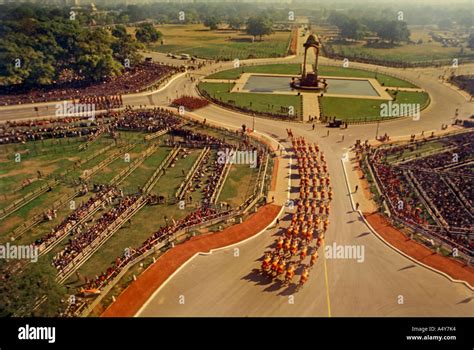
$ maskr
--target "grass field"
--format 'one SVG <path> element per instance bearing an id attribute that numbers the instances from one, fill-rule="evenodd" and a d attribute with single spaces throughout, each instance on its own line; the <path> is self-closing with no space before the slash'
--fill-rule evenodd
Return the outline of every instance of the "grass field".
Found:
<path id="1" fill-rule="evenodd" d="M 218 200 L 228 203 L 234 207 L 241 205 L 249 197 L 248 195 L 252 190 L 255 183 L 255 178 L 258 172 L 258 168 L 252 168 L 247 164 L 236 164 L 231 166 L 229 174 L 225 182 L 221 193 Z"/>
<path id="2" fill-rule="evenodd" d="M 434 151 L 440 151 L 446 146 L 442 142 L 435 141 L 429 142 L 424 143 L 419 147 L 415 150 L 411 151 L 407 149 L 403 149 L 403 154 L 399 157 L 399 153 L 391 154 L 387 156 L 387 160 L 389 163 L 393 163 L 418 155 L 416 154 L 421 154 L 430 153 Z"/>
<path id="3" fill-rule="evenodd" d="M 387 103 L 387 101 L 364 99 L 329 97 L 319 97 L 319 99 L 322 115 L 326 116 L 335 117 L 349 122 L 354 121 L 375 121 L 381 118 L 380 116 L 381 106 L 382 103 Z M 429 102 L 429 96 L 427 93 L 413 92 L 398 92 L 396 103 L 419 103 L 421 109 L 425 108 Z"/>
<path id="4" fill-rule="evenodd" d="M 0 145 L 0 177 L 1 181 L 0 192 L 0 196 L 14 191 L 24 180 L 29 179 L 37 178 L 38 174 L 37 171 L 41 171 L 42 177 L 45 179 L 61 173 L 80 159 L 91 155 L 97 151 L 111 144 L 112 140 L 103 138 L 91 144 L 89 148 L 83 151 L 78 151 L 78 144 L 76 139 L 58 140 L 51 139 L 42 141 L 36 141 L 22 145 Z M 37 187 L 41 183 L 35 181 L 21 190 L 16 191 L 23 195 Z M 15 153 L 20 155 L 19 162 L 15 162 Z"/>
<path id="5" fill-rule="evenodd" d="M 396 92 L 396 95 L 394 90 L 389 90 L 389 94 L 393 97 L 397 96 L 395 102 L 400 103 L 410 103 L 419 104 L 421 109 L 422 109 L 426 108 L 430 101 L 429 99 L 429 95 L 427 93 L 423 92 L 417 93 L 419 92 L 412 92 L 400 91 Z"/>
<path id="6" fill-rule="evenodd" d="M 443 47 L 441 43 L 433 41 L 430 42 L 431 38 L 428 34 L 430 29 L 417 26 L 418 27 L 410 27 L 411 33 L 411 40 L 417 43 L 420 39 L 423 40 L 423 44 L 401 44 L 403 45 L 387 48 L 380 48 L 366 47 L 364 43 L 336 44 L 331 44 L 335 52 L 341 55 L 349 57 L 355 57 L 372 58 L 389 61 L 414 63 L 421 62 L 428 62 L 442 60 L 451 60 L 458 57 L 460 63 L 465 59 L 474 59 L 474 51 L 465 47 L 462 53 L 460 47 Z"/>
<path id="7" fill-rule="evenodd" d="M 291 95 L 284 95 L 253 93 L 229 93 L 229 88 L 233 85 L 226 83 L 208 83 L 207 82 L 199 84 L 199 89 L 208 93 L 212 97 L 224 102 L 238 107 L 251 109 L 256 112 L 269 112 L 277 114 L 285 114 L 285 108 L 294 107 L 295 117 L 301 115 L 301 96 Z M 228 101 L 234 101 L 233 103 Z"/>
<path id="8" fill-rule="evenodd" d="M 0 191 L 0 204 L 2 200 L 8 205 L 11 192 L 20 197 L 33 190 L 42 180 L 35 181 L 21 190 L 14 190 L 24 179 L 37 177 L 37 170 L 41 170 L 44 177 L 51 177 L 72 167 L 76 167 L 69 177 L 60 177 L 60 183 L 50 191 L 43 194 L 1 221 L 0 244 L 10 241 L 10 234 L 12 230 L 33 216 L 51 207 L 52 203 L 66 194 L 76 193 L 74 187 L 69 184 L 69 180 L 96 165 L 118 150 L 117 146 L 77 167 L 77 161 L 82 160 L 111 144 L 111 140 L 104 138 L 92 143 L 89 148 L 83 151 L 78 151 L 79 139 L 47 140 L 40 142 L 0 146 L 0 177 L 2 184 Z M 169 200 L 166 204 L 146 205 L 131 219 L 131 224 L 126 223 L 96 252 L 78 269 L 79 275 L 72 275 L 65 285 L 72 294 L 84 281 L 84 277 L 92 278 L 105 271 L 118 256 L 122 256 L 125 248 L 139 246 L 158 229 L 166 224 L 165 215 L 170 219 L 178 220 L 194 210 L 202 198 L 200 191 L 193 192 L 193 203 L 187 205 L 185 209 L 180 209 L 174 201 L 175 193 L 196 160 L 201 150 L 192 148 L 186 158 L 181 154 L 173 167 L 168 167 L 151 192 L 165 197 Z M 51 267 L 52 258 L 67 246 L 70 236 L 61 241 L 50 253 L 40 257 L 36 268 L 28 268 L 18 276 L 25 280 L 37 280 L 48 281 L 51 295 L 48 294 L 48 302 L 35 311 L 39 315 L 54 315 L 58 308 L 58 298 L 64 298 L 66 290 L 55 282 L 56 269 Z M 126 193 L 136 193 L 144 184 L 171 151 L 171 147 L 161 146 L 142 162 L 119 186 Z M 229 180 L 225 182 L 222 194 L 229 204 L 237 206 L 246 200 L 255 170 L 247 166 L 241 169 L 230 171 Z M 15 240 L 15 244 L 28 245 L 47 234 L 70 214 L 72 210 L 67 203 L 57 209 L 57 217 L 50 221 L 42 222 L 23 234 Z M 125 157 L 121 156 L 97 172 L 91 179 L 91 183 L 107 183 L 121 170 L 131 164 L 124 161 Z M 144 133 L 120 132 L 121 144 L 128 143 L 134 146 L 129 152 L 131 163 L 150 146 L 143 142 Z M 226 139 L 226 141 L 238 145 L 241 140 L 235 135 L 200 125 L 188 125 L 199 132 Z M 90 193 L 74 198 L 77 208 L 94 194 Z M 111 209 L 110 205 L 104 210 L 100 210 L 91 217 L 90 225 Z M 14 156 L 18 152 L 22 154 L 22 161 L 17 163 Z M 209 165 L 215 160 L 217 149 L 212 151 Z M 159 144 L 170 135 L 165 135 L 153 141 Z M 27 298 L 32 298 L 36 290 L 32 290 Z"/>
<path id="9" fill-rule="evenodd" d="M 387 75 L 375 72 L 371 72 L 357 69 L 340 67 L 328 66 L 321 65 L 319 67 L 318 74 L 322 76 L 341 76 L 350 77 L 375 78 L 382 86 L 397 87 L 406 87 L 411 88 L 416 86 L 411 83 L 401 79 Z M 269 65 L 251 66 L 222 71 L 205 77 L 208 79 L 225 79 L 234 80 L 239 78 L 242 73 L 253 73 L 286 74 L 300 75 L 300 64 L 271 64 Z"/>
<path id="10" fill-rule="evenodd" d="M 382 86 L 395 87 L 404 87 L 411 88 L 418 87 L 413 84 L 407 81 L 391 76 L 384 74 L 357 69 L 340 67 L 326 66 L 319 66 L 319 75 L 324 76 L 341 76 L 350 77 L 371 78 L 375 78 Z"/>
<path id="11" fill-rule="evenodd" d="M 251 36 L 241 32 L 233 30 L 219 30 L 211 31 L 202 24 L 191 24 L 187 25 L 160 25 L 155 27 L 163 33 L 164 43 L 157 43 L 150 46 L 149 50 L 165 53 L 173 53 L 178 54 L 185 53 L 190 55 L 204 58 L 219 59 L 239 59 L 256 58 L 285 56 L 287 52 L 290 36 L 290 32 L 278 32 L 264 37 L 262 41 L 251 42 Z"/>
<path id="12" fill-rule="evenodd" d="M 301 115 L 301 100 L 299 96 L 276 94 L 229 93 L 234 83 L 218 83 L 206 82 L 199 85 L 200 91 L 205 91 L 212 97 L 226 103 L 258 112 L 264 112 L 281 113 L 283 107 L 294 106 L 296 115 Z M 379 119 L 381 101 L 347 98 L 324 97 L 320 99 L 322 115 L 329 116 L 335 116 L 346 121 L 353 121 L 361 119 L 374 120 Z M 325 76 L 340 76 L 370 78 L 376 78 L 380 84 L 389 87 L 403 87 L 412 88 L 416 86 L 407 81 L 383 74 L 350 68 L 327 66 L 319 66 L 319 74 Z M 224 71 L 213 74 L 206 78 L 210 79 L 236 79 L 244 72 L 251 73 L 298 74 L 300 69 L 299 64 L 273 64 L 267 65 L 243 67 Z M 422 109 L 426 107 L 430 100 L 426 93 L 406 92 L 399 91 L 395 102 L 402 103 L 419 103 Z M 394 91 L 389 91 L 394 97 Z"/>
<path id="13" fill-rule="evenodd" d="M 210 79 L 229 79 L 234 80 L 239 78 L 242 73 L 257 73 L 288 74 L 292 74 L 297 75 L 301 73 L 300 64 L 268 64 L 270 65 L 247 66 L 223 71 L 210 75 L 205 78 Z"/>

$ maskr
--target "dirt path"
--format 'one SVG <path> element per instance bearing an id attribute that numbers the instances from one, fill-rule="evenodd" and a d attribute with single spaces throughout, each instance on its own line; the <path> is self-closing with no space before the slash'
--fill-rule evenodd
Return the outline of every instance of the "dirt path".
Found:
<path id="1" fill-rule="evenodd" d="M 200 252 L 208 252 L 212 249 L 226 246 L 237 243 L 258 233 L 273 221 L 279 213 L 281 207 L 273 204 L 267 204 L 246 220 L 241 224 L 234 225 L 220 232 L 201 236 L 197 236 L 182 244 L 176 246 L 165 253 L 153 264 L 147 269 L 129 286 L 119 295 L 115 303 L 111 304 L 100 317 L 131 317 L 135 315 L 143 304 L 147 301 L 156 289 L 184 263 L 194 255 Z"/>
<path id="2" fill-rule="evenodd" d="M 454 279 L 461 280 L 468 282 L 471 286 L 474 285 L 474 268 L 468 266 L 456 260 L 442 256 L 434 252 L 417 242 L 408 238 L 404 234 L 393 227 L 390 224 L 384 217 L 377 213 L 368 214 L 367 212 L 363 214 L 372 227 L 389 243 L 418 261 L 447 274 Z"/>

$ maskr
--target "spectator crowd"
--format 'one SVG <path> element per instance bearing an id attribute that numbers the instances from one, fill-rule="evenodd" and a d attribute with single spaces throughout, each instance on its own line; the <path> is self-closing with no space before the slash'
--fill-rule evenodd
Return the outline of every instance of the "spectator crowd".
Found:
<path id="1" fill-rule="evenodd" d="M 4 86 L 0 87 L 0 106 L 43 102 L 72 99 L 83 99 L 89 97 L 103 96 L 110 95 L 115 96 L 127 93 L 136 93 L 151 85 L 167 78 L 177 72 L 177 68 L 150 62 L 145 62 L 127 70 L 121 75 L 116 77 L 108 78 L 101 82 L 92 83 L 78 77 L 74 77 L 65 82 L 45 87 L 38 87 L 34 89 L 22 86 Z"/>
<path id="2" fill-rule="evenodd" d="M 368 150 L 369 158 L 388 204 L 391 208 L 392 214 L 409 224 L 414 225 L 430 233 L 437 233 L 444 241 L 461 247 L 465 251 L 471 254 L 474 247 L 474 220 L 473 193 L 474 174 L 472 170 L 472 165 L 474 150 L 473 136 L 474 132 L 471 131 L 444 137 L 435 141 L 420 141 L 407 144 Z M 437 142 L 442 144 L 441 149 L 423 155 L 422 148 L 429 142 Z"/>

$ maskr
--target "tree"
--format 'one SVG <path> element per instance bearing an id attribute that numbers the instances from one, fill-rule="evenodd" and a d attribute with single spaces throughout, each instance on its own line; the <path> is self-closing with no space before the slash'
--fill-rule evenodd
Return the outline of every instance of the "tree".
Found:
<path id="1" fill-rule="evenodd" d="M 113 51 L 111 48 L 112 39 L 104 29 L 100 28 L 88 33 L 80 44 L 80 52 L 76 67 L 76 70 L 80 71 L 82 75 L 93 81 L 101 81 L 107 78 L 119 75 L 123 66 L 113 58 Z"/>
<path id="2" fill-rule="evenodd" d="M 268 16 L 260 15 L 262 16 L 250 17 L 248 20 L 246 26 L 246 32 L 253 36 L 259 36 L 261 42 L 263 36 L 272 34 L 273 32 L 272 28 L 273 24 L 272 20 Z"/>
<path id="3" fill-rule="evenodd" d="M 472 49 L 474 49 L 474 34 L 472 33 L 471 33 L 468 40 L 468 47 Z"/>
<path id="4" fill-rule="evenodd" d="M 203 23 L 206 27 L 210 28 L 210 30 L 215 30 L 217 29 L 220 22 L 219 21 L 216 16 L 208 16 L 210 17 L 206 17 Z"/>
<path id="5" fill-rule="evenodd" d="M 354 40 L 360 39 L 363 35 L 363 27 L 361 23 L 356 19 L 340 13 L 336 12 L 332 12 L 328 18 L 328 22 L 333 25 L 337 26 L 340 31 L 340 35 L 345 38 L 352 39 L 356 39 Z"/>
<path id="6" fill-rule="evenodd" d="M 130 21 L 132 22 L 136 22 L 144 20 L 147 16 L 146 8 L 142 6 L 134 5 L 128 5 L 126 10 L 121 14 L 123 15 L 127 15 Z"/>
<path id="7" fill-rule="evenodd" d="M 461 26 L 466 30 L 469 30 L 474 24 L 474 20 L 472 15 L 472 11 L 464 11 L 459 16 L 457 23 Z"/>
<path id="8" fill-rule="evenodd" d="M 56 17 L 58 9 L 53 9 L 56 13 L 52 15 L 25 10 L 11 15 L 17 17 L 13 20 L 2 19 L 0 23 L 0 85 L 23 85 L 27 87 L 53 84 L 64 79 L 63 72 L 67 71 L 69 77 L 72 75 L 80 79 L 97 81 L 120 74 L 124 61 L 127 57 L 132 64 L 140 59 L 138 55 L 138 45 L 122 26 L 113 30 L 114 37 L 105 29 L 90 30 L 76 21 L 72 21 L 65 17 Z"/>
<path id="9" fill-rule="evenodd" d="M 40 258 L 36 263 L 32 263 L 27 266 L 25 270 L 19 273 L 10 273 L 11 263 L 1 262 L 0 267 L 2 277 L 2 283 L 0 283 L 0 317 L 10 317 L 14 315 L 22 317 L 27 317 L 38 316 L 37 312 L 44 316 L 57 316 L 60 308 L 64 309 L 64 305 L 60 300 L 66 297 L 66 288 L 56 282 L 55 278 L 57 271 L 47 259 Z M 35 311 L 35 303 L 46 294 L 48 298 L 41 304 L 40 309 Z"/>
<path id="10" fill-rule="evenodd" d="M 142 45 L 135 40 L 132 36 L 126 32 L 126 27 L 122 25 L 117 25 L 112 31 L 112 36 L 115 38 L 111 46 L 113 51 L 113 55 L 115 59 L 123 64 L 127 62 L 131 65 L 135 65 L 141 61 L 141 56 L 138 52 L 138 50 Z"/>
<path id="11" fill-rule="evenodd" d="M 123 38 L 127 36 L 128 35 L 126 29 L 127 28 L 123 25 L 116 25 L 112 31 L 112 36 L 116 37 L 117 38 Z"/>
<path id="12" fill-rule="evenodd" d="M 156 42 L 158 40 L 163 36 L 162 33 L 157 30 L 156 29 L 151 23 L 144 23 L 137 28 L 135 35 L 136 38 L 139 42 L 146 43 Z"/>
<path id="13" fill-rule="evenodd" d="M 345 20 L 341 25 L 340 30 L 341 30 L 341 34 L 343 37 L 356 40 L 361 38 L 362 36 L 362 27 L 361 25 L 356 19 L 352 18 L 348 18 L 346 22 Z"/>
<path id="14" fill-rule="evenodd" d="M 452 26 L 452 22 L 451 20 L 447 18 L 442 18 L 438 23 L 438 28 L 441 30 L 447 30 L 451 28 Z"/>
<path id="15" fill-rule="evenodd" d="M 240 17 L 234 15 L 229 18 L 228 23 L 231 28 L 237 30 L 239 30 L 244 23 L 244 20 Z"/>
<path id="16" fill-rule="evenodd" d="M 410 32 L 405 21 L 392 20 L 392 21 L 388 21 L 382 25 L 379 26 L 379 30 L 377 31 L 377 35 L 383 39 L 391 42 L 392 43 L 404 41 L 408 41 L 410 37 Z"/>

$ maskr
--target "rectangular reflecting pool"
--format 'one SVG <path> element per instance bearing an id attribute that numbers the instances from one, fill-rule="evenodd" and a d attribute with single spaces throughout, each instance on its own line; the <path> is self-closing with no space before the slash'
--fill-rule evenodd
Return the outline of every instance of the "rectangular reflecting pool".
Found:
<path id="1" fill-rule="evenodd" d="M 325 78 L 328 85 L 325 93 L 331 94 L 346 95 L 379 96 L 379 95 L 368 80 L 357 80 L 333 78 Z M 291 81 L 291 77 L 267 76 L 251 75 L 245 83 L 243 89 L 252 92 L 288 92 L 293 90 L 290 85 Z"/>
<path id="2" fill-rule="evenodd" d="M 368 80 L 361 80 L 341 79 L 337 79 L 327 78 L 326 81 L 328 85 L 325 93 L 331 94 L 352 95 L 375 96 L 380 96 Z"/>
<path id="3" fill-rule="evenodd" d="M 291 81 L 291 77 L 266 76 L 255 75 L 251 75 L 246 82 L 243 89 L 252 92 L 263 92 L 286 91 L 291 91 L 293 90 L 290 85 Z"/>

